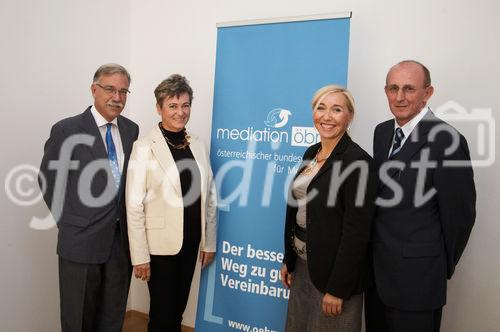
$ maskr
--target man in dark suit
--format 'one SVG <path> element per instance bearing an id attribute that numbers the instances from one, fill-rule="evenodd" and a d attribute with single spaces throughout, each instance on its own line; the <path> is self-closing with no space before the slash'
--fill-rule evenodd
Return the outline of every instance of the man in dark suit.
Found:
<path id="1" fill-rule="evenodd" d="M 439 331 L 442 308 L 445 304 L 447 279 L 451 277 L 468 240 L 475 218 L 475 203 L 476 197 L 469 152 L 466 140 L 456 129 L 436 117 L 426 105 L 433 92 L 429 71 L 425 66 L 415 61 L 407 60 L 394 65 L 387 74 L 385 90 L 394 119 L 378 124 L 374 134 L 374 163 L 379 170 L 380 182 L 378 189 L 377 207 L 373 225 L 372 241 L 373 265 L 375 286 L 366 294 L 366 318 L 367 332 L 380 331 L 416 331 L 421 332 Z"/>
<path id="2" fill-rule="evenodd" d="M 80 114 L 57 122 L 52 128 L 44 149 L 44 154 L 40 168 L 39 181 L 44 199 L 58 225 L 58 241 L 61 324 L 63 332 L 91 331 L 121 332 L 125 312 L 131 274 L 131 269 L 124 202 L 124 193 L 127 165 L 133 142 L 138 138 L 138 126 L 130 120 L 120 115 L 125 105 L 129 91 L 130 75 L 122 66 L 115 64 L 105 64 L 96 71 L 91 88 L 94 104 Z"/>

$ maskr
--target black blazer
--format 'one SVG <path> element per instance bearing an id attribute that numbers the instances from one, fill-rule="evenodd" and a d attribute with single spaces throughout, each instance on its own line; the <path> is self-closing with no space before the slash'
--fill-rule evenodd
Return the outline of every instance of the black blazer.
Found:
<path id="1" fill-rule="evenodd" d="M 82 263 L 104 263 L 110 255 L 115 229 L 119 227 L 127 249 L 128 243 L 126 216 L 124 201 L 124 190 L 128 161 L 131 151 L 133 142 L 137 139 L 139 130 L 137 124 L 122 116 L 117 117 L 119 130 L 124 152 L 124 164 L 120 187 L 117 194 L 107 155 L 107 151 L 101 135 L 89 107 L 81 114 L 61 120 L 52 127 L 49 139 L 45 142 L 44 153 L 40 168 L 39 181 L 42 188 L 45 180 L 46 188 L 43 195 L 45 201 L 55 218 L 59 217 L 56 221 L 59 228 L 57 250 L 58 255 L 65 259 Z M 112 185 L 108 187 L 116 198 L 102 204 L 99 200 L 95 206 L 90 206 L 81 200 L 78 189 L 92 193 L 92 197 L 100 197 L 108 183 L 109 179 Z M 90 170 L 87 166 L 97 160 L 102 161 L 101 167 L 90 180 L 79 183 L 82 173 L 85 169 Z M 69 146 L 70 158 L 64 158 L 61 149 L 66 141 Z M 53 169 L 58 163 L 59 174 Z M 70 143 L 69 138 L 76 139 L 74 144 Z M 65 159 L 74 160 L 73 165 Z M 87 138 L 88 142 L 84 143 Z"/>
<path id="2" fill-rule="evenodd" d="M 456 129 L 435 117 L 430 110 L 416 127 L 394 159 L 400 163 L 402 169 L 391 168 L 387 173 L 389 181 L 380 182 L 377 193 L 381 199 L 390 199 L 394 197 L 394 190 L 396 186 L 401 190 L 402 198 L 398 203 L 388 207 L 377 206 L 373 228 L 373 259 L 375 282 L 382 301 L 388 306 L 405 310 L 430 310 L 442 307 L 446 301 L 446 279 L 451 277 L 468 240 L 475 218 L 475 203 L 476 197 L 469 151 L 465 138 Z M 394 120 L 390 120 L 377 125 L 374 135 L 374 162 L 377 169 L 381 168 L 387 158 L 392 142 L 394 130 Z M 411 163 L 423 158 L 427 159 L 436 166 L 427 170 L 422 182 L 421 195 L 432 195 L 425 201 L 419 200 L 419 191 L 416 185 L 419 174 L 418 169 L 411 167 Z M 458 167 L 445 166 L 447 161 L 465 161 L 465 165 Z M 454 141 L 458 146 L 449 153 L 445 150 L 451 146 Z"/>
<path id="3" fill-rule="evenodd" d="M 307 263 L 312 282 L 319 291 L 333 295 L 340 298 L 346 299 L 355 294 L 361 293 L 366 288 L 368 263 L 367 258 L 367 250 L 373 213 L 373 178 L 370 174 L 371 157 L 345 133 L 329 157 L 308 186 L 307 191 L 309 196 L 316 192 L 318 193 L 306 204 L 307 241 Z M 294 228 L 296 224 L 297 207 L 294 207 L 292 194 L 290 189 L 286 213 L 285 236 L 285 255 L 284 260 L 289 272 L 293 271 L 297 257 L 292 245 Z M 304 155 L 305 161 L 313 159 L 320 146 L 319 143 L 308 148 Z M 358 184 L 367 191 L 360 191 L 362 204 L 356 205 L 356 196 L 358 192 Z M 344 181 L 339 181 L 338 175 L 345 171 L 348 175 Z M 345 170 L 351 167 L 355 167 L 353 172 L 349 173 Z M 301 172 L 302 166 L 297 174 Z"/>

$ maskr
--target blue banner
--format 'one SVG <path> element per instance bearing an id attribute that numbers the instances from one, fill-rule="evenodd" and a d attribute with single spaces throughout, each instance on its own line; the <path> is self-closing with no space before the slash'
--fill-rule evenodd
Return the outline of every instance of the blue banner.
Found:
<path id="1" fill-rule="evenodd" d="M 289 290 L 283 288 L 280 279 L 280 269 L 283 256 L 283 234 L 286 197 L 289 183 L 295 173 L 305 148 L 320 140 L 313 126 L 310 101 L 315 91 L 325 85 L 334 83 L 346 86 L 347 80 L 349 37 L 349 18 L 341 18 L 227 27 L 218 28 L 215 86 L 211 150 L 211 160 L 219 195 L 218 240 L 216 261 L 202 275 L 200 286 L 196 325 L 196 331 L 283 331 Z"/>

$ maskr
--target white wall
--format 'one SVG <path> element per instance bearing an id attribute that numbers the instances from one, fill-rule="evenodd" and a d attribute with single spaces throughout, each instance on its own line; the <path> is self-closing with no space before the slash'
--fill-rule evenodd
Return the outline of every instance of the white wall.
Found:
<path id="1" fill-rule="evenodd" d="M 88 89 L 93 72 L 102 62 L 115 61 L 127 66 L 132 75 L 132 93 L 125 113 L 141 125 L 141 136 L 158 120 L 154 107 L 153 89 L 163 79 L 176 71 L 190 78 L 195 94 L 190 129 L 209 143 L 215 58 L 216 22 L 352 11 L 349 74 L 349 86 L 357 101 L 357 115 L 352 131 L 353 138 L 371 153 L 372 131 L 376 124 L 390 117 L 383 91 L 385 75 L 389 67 L 397 61 L 408 58 L 418 59 L 430 67 L 436 91 L 429 105 L 436 107 L 449 100 L 457 101 L 467 108 L 490 107 L 494 112 L 500 109 L 498 88 L 500 45 L 498 41 L 500 5 L 497 1 L 431 1 L 311 0 L 307 1 L 267 0 L 239 1 L 229 0 L 197 1 L 193 0 L 103 1 L 25 1 L 3 0 L 0 4 L 0 32 L 2 39 L 0 109 L 2 119 L 0 126 L 2 161 L 0 167 L 2 180 L 13 166 L 24 163 L 38 165 L 50 125 L 59 118 L 77 113 L 91 101 Z M 2 195 L 0 215 L 7 216 L 0 224 L 1 261 L 4 266 L 1 287 L 0 318 L 7 330 L 26 331 L 56 331 L 58 317 L 57 262 L 55 254 L 55 231 L 35 231 L 28 228 L 28 221 L 32 215 L 42 216 L 47 212 L 41 203 L 31 207 L 19 208 Z M 478 217 L 469 244 L 449 286 L 449 296 L 443 319 L 442 331 L 496 331 L 500 325 L 500 315 L 495 313 L 500 306 L 500 228 L 495 207 L 500 197 L 500 189 L 496 184 L 500 171 L 497 162 L 493 167 L 477 169 L 475 175 L 478 197 Z M 148 303 L 147 290 L 143 283 L 133 282 L 129 307 L 147 312 Z M 185 324 L 194 326 L 196 295 L 199 280 L 198 271 L 193 283 L 192 296 L 185 314 Z M 476 138 L 468 137 L 471 147 Z M 311 52 L 321 52 L 321 45 Z"/>
<path id="2" fill-rule="evenodd" d="M 145 86 L 131 108 L 136 119 L 141 111 L 141 120 L 148 122 L 154 112 L 152 90 L 161 79 L 173 72 L 181 72 L 192 80 L 196 96 L 190 128 L 201 136 L 209 140 L 215 57 L 216 22 L 314 14 L 352 10 L 349 74 L 349 86 L 357 100 L 358 113 L 352 131 L 354 138 L 371 153 L 373 127 L 390 116 L 383 91 L 385 75 L 391 65 L 403 59 L 412 58 L 420 60 L 430 67 L 436 91 L 430 105 L 438 106 L 449 100 L 455 100 L 467 108 L 490 107 L 496 110 L 500 109 L 500 96 L 497 83 L 500 72 L 496 63 L 500 50 L 496 35 L 500 30 L 498 19 L 500 5 L 493 0 L 474 3 L 467 1 L 370 1 L 366 0 L 350 1 L 313 0 L 309 1 L 278 1 L 258 0 L 242 2 L 230 0 L 208 1 L 183 0 L 159 1 L 150 0 L 145 7 L 141 1 L 132 1 L 131 68 L 137 80 L 144 81 Z M 499 177 L 500 171 L 496 165 L 490 168 L 476 170 L 476 182 L 478 190 L 478 219 L 468 247 L 454 277 L 450 283 L 449 298 L 443 321 L 443 331 L 496 331 L 500 323 L 500 317 L 494 313 L 500 305 L 500 266 L 496 253 L 500 251 L 499 237 L 500 227 L 496 222 L 494 202 L 500 198 L 498 186 L 487 185 L 491 180 Z M 133 286 L 132 291 L 132 307 L 147 311 L 147 293 L 143 286 Z M 185 323 L 192 326 L 195 318 L 195 295 L 185 313 Z M 321 44 L 313 51 L 321 52 Z M 200 279 L 195 276 L 194 288 Z"/>
<path id="3" fill-rule="evenodd" d="M 43 153 L 43 145 L 49 134 L 51 125 L 64 117 L 82 112 L 92 101 L 90 89 L 93 74 L 100 64 L 113 61 L 128 65 L 130 57 L 129 46 L 130 13 L 128 3 L 118 0 L 99 1 L 31 0 L 1 0 L 0 5 L 0 40 L 1 44 L 0 63 L 0 146 L 1 152 L 0 175 L 3 183 L 8 172 L 16 166 L 26 164 L 38 167 Z M 1 265 L 0 300 L 0 330 L 5 331 L 59 331 L 59 305 L 56 246 L 56 230 L 37 231 L 30 228 L 29 223 L 33 216 L 46 217 L 47 208 L 41 203 L 25 207 L 16 206 L 7 196 L 3 188 L 0 192 L 0 261 Z M 35 183 L 23 181 L 22 189 L 26 191 L 38 187 Z"/>

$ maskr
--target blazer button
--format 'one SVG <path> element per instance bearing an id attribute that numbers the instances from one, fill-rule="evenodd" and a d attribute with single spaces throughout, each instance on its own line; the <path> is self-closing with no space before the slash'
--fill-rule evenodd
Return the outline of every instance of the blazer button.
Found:
<path id="1" fill-rule="evenodd" d="M 119 222 L 120 220 L 120 218 L 116 218 L 116 221 Z"/>

